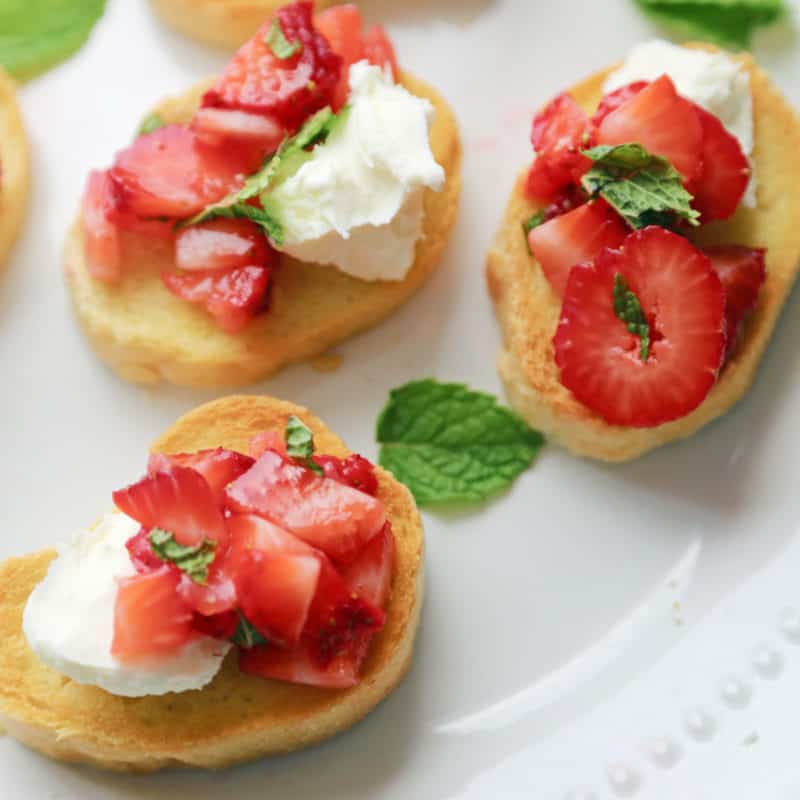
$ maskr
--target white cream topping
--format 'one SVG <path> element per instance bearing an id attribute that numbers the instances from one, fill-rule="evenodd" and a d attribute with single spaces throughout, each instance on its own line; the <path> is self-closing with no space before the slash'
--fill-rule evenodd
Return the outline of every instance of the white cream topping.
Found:
<path id="1" fill-rule="evenodd" d="M 298 170 L 271 193 L 280 211 L 285 237 L 281 250 L 301 260 L 333 266 L 362 280 L 402 280 L 414 262 L 415 245 L 422 235 L 424 188 L 440 189 L 444 182 L 444 172 L 430 150 L 428 134 L 434 111 L 431 104 L 395 84 L 381 69 L 362 61 L 350 66 L 350 108 L 347 118 Z"/>
<path id="2" fill-rule="evenodd" d="M 738 139 L 743 151 L 748 158 L 752 156 L 754 140 L 752 102 L 748 72 L 739 64 L 723 53 L 714 53 L 686 48 L 660 40 L 652 40 L 634 47 L 621 67 L 609 76 L 604 86 L 604 92 L 609 92 L 635 81 L 653 81 L 665 73 L 671 78 L 679 94 L 696 103 L 720 119 L 727 130 Z M 747 207 L 756 207 L 756 177 L 752 174 L 743 202 Z"/>
<path id="3" fill-rule="evenodd" d="M 96 685 L 113 694 L 131 697 L 179 692 L 201 688 L 212 681 L 231 645 L 208 637 L 201 637 L 169 657 L 133 666 L 121 664 L 111 653 L 114 625 L 114 610 L 119 580 L 136 574 L 124 543 L 139 530 L 139 524 L 124 514 L 114 512 L 108 514 L 92 529 L 78 534 L 61 547 L 44 580 L 35 587 L 26 604 L 23 619 L 23 631 L 30 647 L 44 663 L 78 683 Z"/>

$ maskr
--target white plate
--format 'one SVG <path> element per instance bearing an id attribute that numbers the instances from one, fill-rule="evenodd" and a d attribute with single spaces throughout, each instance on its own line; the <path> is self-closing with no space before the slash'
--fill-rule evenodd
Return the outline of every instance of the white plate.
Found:
<path id="1" fill-rule="evenodd" d="M 754 388 L 738 409 L 691 440 L 617 469 L 577 460 L 551 447 L 509 493 L 472 513 L 447 517 L 427 514 L 428 601 L 412 673 L 401 687 L 358 728 L 313 751 L 218 774 L 169 773 L 147 778 L 122 777 L 51 763 L 7 739 L 0 741 L 0 794 L 5 800 L 275 798 L 343 800 L 405 798 L 617 798 L 800 798 L 800 767 L 796 754 L 796 703 L 800 676 L 800 545 L 795 535 L 800 506 L 795 469 L 800 438 L 795 416 L 800 398 L 799 319 L 793 297 Z M 3 369 L 0 557 L 38 549 L 91 522 L 108 504 L 110 492 L 141 472 L 148 443 L 179 415 L 213 394 L 166 389 L 148 392 L 122 383 L 93 358 L 73 321 L 61 274 L 60 249 L 89 168 L 106 165 L 152 103 L 219 69 L 225 59 L 161 28 L 144 2 L 113 0 L 89 44 L 75 58 L 25 87 L 20 94 L 33 146 L 35 185 L 27 229 L 0 284 L 0 363 Z M 445 262 L 424 290 L 382 326 L 339 348 L 345 363 L 334 375 L 299 366 L 256 388 L 313 407 L 353 447 L 374 458 L 373 424 L 390 388 L 430 374 L 499 393 L 494 365 L 499 336 L 484 288 L 483 261 L 515 175 L 530 156 L 528 131 L 532 109 L 577 79 L 617 59 L 653 30 L 629 0 L 363 0 L 365 14 L 388 23 L 404 64 L 439 87 L 456 107 L 465 143 L 463 208 Z M 787 33 L 774 32 L 757 39 L 757 54 L 786 93 L 800 105 L 800 56 Z"/>

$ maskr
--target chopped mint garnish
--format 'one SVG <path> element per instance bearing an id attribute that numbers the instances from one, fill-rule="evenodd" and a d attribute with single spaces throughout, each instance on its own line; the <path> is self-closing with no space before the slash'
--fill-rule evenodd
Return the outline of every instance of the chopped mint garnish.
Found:
<path id="1" fill-rule="evenodd" d="M 167 123 L 160 114 L 154 112 L 148 115 L 142 122 L 137 132 L 137 136 L 148 134 L 167 125 Z"/>
<path id="2" fill-rule="evenodd" d="M 295 173 L 306 160 L 311 157 L 310 148 L 324 142 L 349 113 L 347 107 L 335 115 L 327 106 L 310 118 L 295 136 L 285 139 L 276 152 L 265 161 L 260 170 L 249 177 L 239 191 L 230 194 L 217 203 L 209 206 L 184 224 L 193 225 L 221 217 L 245 217 L 259 224 L 277 246 L 283 243 L 284 233 L 279 210 L 271 200 L 268 190 Z M 261 207 L 246 202 L 259 195 Z"/>
<path id="3" fill-rule="evenodd" d="M 686 220 L 692 225 L 699 225 L 699 212 L 691 207 L 692 195 L 684 188 L 681 175 L 665 158 L 651 154 L 638 143 L 629 143 L 614 146 L 604 145 L 580 151 L 594 162 L 593 166 L 586 172 L 581 181 L 583 187 L 590 195 L 603 197 L 632 228 L 641 228 L 651 224 L 669 226 L 673 215 Z"/>
<path id="4" fill-rule="evenodd" d="M 542 224 L 545 220 L 545 210 L 541 209 L 534 214 L 522 223 L 522 227 L 526 245 L 530 254 L 530 247 L 528 241 L 528 235 L 531 230 Z"/>
<path id="5" fill-rule="evenodd" d="M 269 46 L 276 57 L 283 60 L 288 59 L 302 50 L 302 43 L 299 41 L 290 42 L 285 35 L 279 20 L 274 18 L 271 28 L 263 41 Z"/>
<path id="6" fill-rule="evenodd" d="M 483 500 L 505 488 L 530 465 L 545 439 L 509 410 L 499 405 L 493 396 L 471 390 L 463 384 L 437 382 L 429 379 L 409 383 L 391 392 L 389 401 L 378 419 L 376 437 L 381 444 L 380 463 L 408 487 L 420 505 L 450 502 Z"/>
<path id="7" fill-rule="evenodd" d="M 298 417 L 293 415 L 288 418 L 285 434 L 286 449 L 287 455 L 303 461 L 305 466 L 320 475 L 324 474 L 323 469 L 312 458 L 315 448 L 313 433 Z"/>
<path id="8" fill-rule="evenodd" d="M 256 646 L 262 645 L 267 643 L 266 639 L 247 619 L 239 610 L 239 619 L 236 630 L 231 638 L 231 642 L 244 649 L 250 649 Z"/>
<path id="9" fill-rule="evenodd" d="M 192 578 L 197 584 L 206 584 L 208 577 L 208 568 L 214 559 L 216 543 L 210 540 L 205 541 L 199 545 L 191 547 L 183 546 L 176 542 L 172 533 L 155 527 L 151 532 L 149 536 L 151 547 L 155 555 L 164 562 L 172 563 Z"/>
<path id="10" fill-rule="evenodd" d="M 650 344 L 650 328 L 638 298 L 634 292 L 630 290 L 623 275 L 616 273 L 614 277 L 613 296 L 613 303 L 615 315 L 624 322 L 629 332 L 639 337 L 641 341 L 640 353 L 642 362 L 646 362 L 649 356 Z"/>
<path id="11" fill-rule="evenodd" d="M 758 27 L 776 22 L 784 15 L 786 8 L 784 0 L 636 0 L 639 6 L 657 23 L 664 26 L 680 41 L 693 40 L 706 41 L 734 49 L 747 48 L 754 30 Z"/>

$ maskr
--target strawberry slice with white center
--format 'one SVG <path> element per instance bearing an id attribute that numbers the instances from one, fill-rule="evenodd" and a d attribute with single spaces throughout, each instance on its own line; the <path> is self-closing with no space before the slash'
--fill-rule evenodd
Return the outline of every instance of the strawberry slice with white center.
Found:
<path id="1" fill-rule="evenodd" d="M 173 534 L 176 542 L 186 547 L 193 547 L 201 544 L 207 539 L 223 545 L 228 541 L 223 517 L 214 495 L 207 481 L 195 470 L 181 466 L 173 466 L 168 469 L 148 476 L 126 488 L 113 493 L 113 499 L 117 508 L 140 523 L 147 529 L 159 528 Z"/>
<path id="2" fill-rule="evenodd" d="M 93 171 L 89 174 L 83 200 L 82 215 L 84 238 L 84 246 L 88 271 L 93 278 L 108 283 L 115 283 L 121 279 L 121 253 L 118 227 L 110 221 L 108 215 L 115 205 L 114 186 L 112 180 L 107 172 Z"/>
<path id="3" fill-rule="evenodd" d="M 132 663 L 168 656 L 178 650 L 197 636 L 192 624 L 193 615 L 176 591 L 180 576 L 167 566 L 159 570 L 120 580 L 115 607 L 114 630 L 111 651 L 113 656 L 123 662 Z"/>
<path id="4" fill-rule="evenodd" d="M 197 110 L 192 122 L 192 129 L 211 145 L 218 145 L 227 139 L 249 144 L 258 145 L 264 155 L 274 153 L 288 134 L 286 128 L 277 120 L 267 115 L 255 114 L 237 110 L 206 107 Z"/>
<path id="5" fill-rule="evenodd" d="M 617 213 L 604 200 L 597 200 L 555 217 L 531 230 L 528 237 L 530 250 L 540 265 L 545 276 L 558 296 L 563 296 L 571 269 L 578 264 L 591 260 L 606 248 L 615 248 L 620 246 L 629 232 Z"/>
<path id="6" fill-rule="evenodd" d="M 703 143 L 703 130 L 693 103 L 679 96 L 670 78 L 665 74 L 623 103 L 603 119 L 597 130 L 596 139 L 598 145 L 616 145 L 634 142 L 641 144 L 650 153 L 664 157 L 679 171 L 686 181 L 690 181 L 698 175 L 702 165 Z"/>
<path id="7" fill-rule="evenodd" d="M 355 560 L 343 570 L 342 577 L 350 589 L 367 602 L 378 608 L 383 607 L 389 595 L 391 587 L 395 556 L 395 542 L 390 523 L 387 522 L 381 532 L 367 543 Z"/>
<path id="8" fill-rule="evenodd" d="M 310 470 L 293 463 L 273 450 L 267 450 L 250 470 L 231 484 L 226 490 L 227 504 L 231 511 L 257 514 L 268 519 L 339 561 L 347 562 L 353 558 L 367 541 L 380 531 L 387 519 L 384 505 L 369 495 L 333 480 L 319 476 Z"/>
<path id="9" fill-rule="evenodd" d="M 766 279 L 765 250 L 760 248 L 750 248 L 732 245 L 707 248 L 705 251 L 721 281 L 725 295 L 726 360 L 731 356 L 739 340 L 743 324 L 748 316 L 756 307 L 760 291 Z"/>
<path id="10" fill-rule="evenodd" d="M 152 474 L 162 471 L 167 471 L 174 466 L 188 467 L 200 473 L 206 480 L 215 498 L 221 502 L 223 498 L 223 493 L 226 486 L 248 470 L 256 462 L 252 457 L 233 451 L 222 448 L 200 450 L 195 453 L 168 454 L 152 453 L 148 460 L 148 473 Z"/>
<path id="11" fill-rule="evenodd" d="M 708 257 L 682 237 L 654 225 L 629 235 L 620 251 L 606 250 L 590 265 L 578 266 L 570 273 L 554 343 L 556 362 L 561 370 L 561 382 L 582 403 L 599 414 L 608 424 L 635 427 L 653 427 L 684 416 L 701 404 L 716 381 L 725 348 L 723 287 Z M 649 352 L 644 359 L 643 342 L 615 312 L 615 284 L 621 278 L 636 297 L 649 327 Z"/>
<path id="12" fill-rule="evenodd" d="M 277 259 L 262 230 L 256 225 L 248 220 L 236 219 L 217 219 L 203 224 L 184 228 L 175 237 L 175 266 L 185 271 L 228 269 L 252 265 L 261 266 L 272 266 Z"/>
<path id="13" fill-rule="evenodd" d="M 719 119 L 699 106 L 695 105 L 695 111 L 701 123 L 703 135 L 702 166 L 700 173 L 690 186 L 690 190 L 694 196 L 692 204 L 701 214 L 702 223 L 714 220 L 727 219 L 735 213 L 746 191 L 750 178 L 750 165 L 737 139 L 727 131 Z"/>
<path id="14" fill-rule="evenodd" d="M 125 207 L 140 218 L 162 218 L 179 219 L 189 217 L 241 187 L 245 177 L 259 167 L 260 158 L 254 159 L 252 150 L 244 150 L 234 147 L 213 147 L 204 142 L 189 128 L 179 125 L 169 125 L 137 138 L 131 146 L 117 155 L 111 174 L 119 187 Z"/>

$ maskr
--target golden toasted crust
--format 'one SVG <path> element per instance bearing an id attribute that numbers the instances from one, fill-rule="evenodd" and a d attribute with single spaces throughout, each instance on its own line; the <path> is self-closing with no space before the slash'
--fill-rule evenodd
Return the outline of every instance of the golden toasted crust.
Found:
<path id="1" fill-rule="evenodd" d="M 404 280 L 396 282 L 364 282 L 334 269 L 285 258 L 274 274 L 270 308 L 235 336 L 223 332 L 204 311 L 172 295 L 161 283 L 161 270 L 173 267 L 172 244 L 132 235 L 123 236 L 124 280 L 114 287 L 92 279 L 86 268 L 80 224 L 76 223 L 68 237 L 65 258 L 67 280 L 79 320 L 94 349 L 122 377 L 133 382 L 155 384 L 162 380 L 181 385 L 208 387 L 245 385 L 269 376 L 284 365 L 324 353 L 335 344 L 379 322 L 418 289 L 437 266 L 455 220 L 460 190 L 461 149 L 455 118 L 445 101 L 431 88 L 406 73 L 402 81 L 410 91 L 433 102 L 436 113 L 430 136 L 433 155 L 446 171 L 446 184 L 440 192 L 425 191 L 424 237 L 417 244 L 415 263 Z M 185 95 L 165 101 L 157 110 L 169 121 L 188 121 L 208 84 L 202 84 Z"/>
<path id="2" fill-rule="evenodd" d="M 501 227 L 487 261 L 488 290 L 494 302 L 504 341 L 497 365 L 511 405 L 545 435 L 579 455 L 610 461 L 628 461 L 670 441 L 689 436 L 733 406 L 749 388 L 800 265 L 800 176 L 794 155 L 800 151 L 800 121 L 770 80 L 748 55 L 737 57 L 750 73 L 755 127 L 754 161 L 758 196 L 757 209 L 741 208 L 730 221 L 703 226 L 696 238 L 700 244 L 733 243 L 767 248 L 767 279 L 761 291 L 758 308 L 749 321 L 739 346 L 705 401 L 688 416 L 656 428 L 640 429 L 611 426 L 580 402 L 560 382 L 551 341 L 560 315 L 560 303 L 534 258 L 529 254 L 520 226 L 536 209 L 523 194 L 524 175 L 517 180 Z M 609 69 L 593 76 L 571 90 L 578 102 L 591 112 L 599 101 Z"/>
<path id="3" fill-rule="evenodd" d="M 12 78 L 0 66 L 0 267 L 4 263 L 20 229 L 27 205 L 29 180 L 29 156 L 27 140 L 16 99 L 16 85 Z"/>
<path id="4" fill-rule="evenodd" d="M 239 673 L 234 652 L 211 684 L 203 690 L 137 699 L 116 697 L 96 687 L 80 685 L 43 665 L 28 647 L 21 629 L 22 613 L 29 593 L 45 574 L 54 550 L 9 560 L 0 566 L 0 724 L 10 735 L 53 758 L 124 771 L 151 771 L 177 764 L 216 768 L 311 745 L 350 727 L 370 711 L 398 684 L 409 666 L 422 602 L 423 534 L 420 516 L 407 489 L 378 467 L 379 497 L 386 506 L 396 539 L 396 563 L 385 628 L 374 639 L 359 685 L 349 690 L 326 690 L 261 679 Z M 152 446 L 154 451 L 181 452 L 220 446 L 246 451 L 248 441 L 255 433 L 268 429 L 284 430 L 289 414 L 299 415 L 314 432 L 318 451 L 345 457 L 349 452 L 339 438 L 305 408 L 267 397 L 234 396 L 203 405 L 182 418 Z"/>
<path id="5" fill-rule="evenodd" d="M 232 50 L 247 40 L 273 11 L 285 4 L 287 0 L 150 0 L 154 9 L 166 23 L 183 34 L 203 43 Z M 318 10 L 334 4 L 337 0 L 315 0 L 314 6 Z"/>

